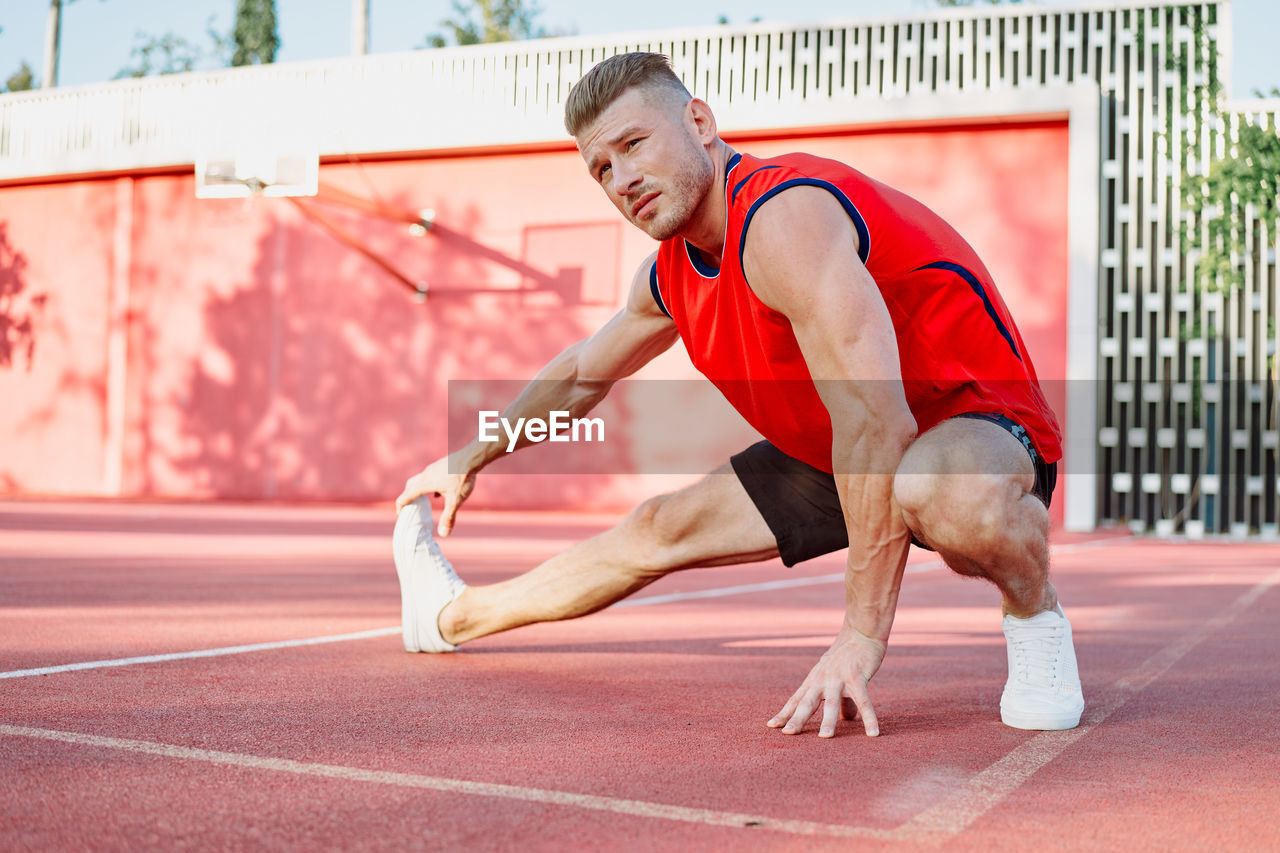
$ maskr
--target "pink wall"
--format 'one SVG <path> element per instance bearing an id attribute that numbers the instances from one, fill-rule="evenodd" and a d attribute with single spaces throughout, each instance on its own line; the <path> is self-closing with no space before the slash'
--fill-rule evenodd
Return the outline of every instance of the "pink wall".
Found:
<path id="1" fill-rule="evenodd" d="M 162 175 L 0 188 L 0 488 L 8 494 L 107 494 L 196 498 L 363 500 L 393 498 L 405 477 L 447 449 L 446 384 L 449 379 L 528 379 L 551 356 L 611 316 L 635 267 L 652 249 L 649 239 L 625 224 L 588 177 L 575 151 L 558 150 L 323 166 L 322 182 L 409 208 L 433 208 L 445 232 L 414 238 L 404 227 L 326 206 L 318 207 L 409 274 L 429 282 L 431 297 L 421 304 L 390 276 L 312 225 L 286 200 L 196 201 L 191 175 Z M 1067 133 L 1065 122 L 763 139 L 733 138 L 732 145 L 759 155 L 796 149 L 836 157 L 915 195 L 950 219 L 984 256 L 1028 343 L 1043 380 L 1065 375 Z M 654 470 L 655 454 L 704 427 L 697 451 L 666 468 L 687 474 L 503 474 L 497 465 L 473 498 L 476 505 L 617 507 L 686 482 L 747 440 L 748 432 L 701 390 L 681 385 L 657 412 L 638 389 L 611 403 L 606 422 L 621 424 L 606 471 Z M 679 345 L 643 372 L 646 378 L 695 378 Z M 498 254 L 542 273 L 532 278 L 492 260 Z M 558 461 L 523 464 L 544 473 Z"/>
<path id="2" fill-rule="evenodd" d="M 107 182 L 86 182 L 53 186 L 0 188 L 0 492 L 77 494 L 98 491 L 103 477 L 107 310 L 112 259 L 115 193 Z"/>

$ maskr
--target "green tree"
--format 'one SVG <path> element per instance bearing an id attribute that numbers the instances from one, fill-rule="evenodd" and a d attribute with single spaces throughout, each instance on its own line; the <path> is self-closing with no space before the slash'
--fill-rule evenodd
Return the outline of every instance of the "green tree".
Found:
<path id="1" fill-rule="evenodd" d="M 13 92 L 24 91 L 35 88 L 35 80 L 33 71 L 28 62 L 23 60 L 16 71 L 6 79 L 3 91 Z"/>
<path id="2" fill-rule="evenodd" d="M 448 34 L 430 34 L 426 40 L 426 47 L 444 47 L 451 42 L 458 45 L 469 45 L 529 39 L 546 37 L 547 33 L 543 28 L 535 26 L 534 20 L 542 10 L 531 2 L 526 5 L 525 0 L 470 0 L 469 4 L 458 0 L 452 0 L 455 16 L 441 21 Z"/>
<path id="3" fill-rule="evenodd" d="M 142 31 L 135 33 L 135 42 L 131 52 L 133 63 L 123 68 L 115 75 L 115 79 L 144 77 L 156 74 L 166 74 L 191 71 L 198 67 L 224 67 L 230 64 L 230 59 L 234 47 L 232 35 L 220 32 L 213 26 L 217 16 L 211 16 L 206 23 L 206 34 L 212 46 L 208 47 L 193 43 L 171 31 L 160 36 L 150 35 Z"/>
<path id="4" fill-rule="evenodd" d="M 1182 190 L 1186 213 L 1181 231 L 1187 246 L 1200 252 L 1191 285 L 1197 290 L 1210 292 L 1238 289 L 1246 282 L 1239 260 L 1248 245 L 1246 210 L 1251 206 L 1263 236 L 1280 232 L 1280 130 L 1273 121 L 1256 125 L 1228 112 L 1217 68 L 1220 55 L 1204 21 L 1197 14 L 1191 22 L 1195 42 L 1178 52 L 1168 52 L 1167 68 L 1178 74 L 1183 90 L 1192 93 L 1194 105 L 1189 126 L 1179 134 L 1169 122 L 1164 134 L 1181 157 L 1195 150 L 1203 139 L 1221 139 L 1225 145 L 1225 156 L 1213 156 L 1205 169 L 1197 168 L 1190 158 L 1183 160 Z M 1194 61 L 1210 69 L 1207 81 L 1194 81 L 1188 72 Z M 1263 251 L 1263 246 L 1255 246 L 1255 253 Z M 1255 254 L 1255 264 L 1263 260 Z M 1234 125 L 1234 138 L 1228 131 Z"/>
<path id="5" fill-rule="evenodd" d="M 1229 144 L 1226 156 L 1213 158 L 1204 174 L 1184 175 L 1185 198 L 1195 217 L 1192 224 L 1200 224 L 1204 229 L 1192 228 L 1186 235 L 1190 245 L 1200 250 L 1201 256 L 1196 268 L 1198 286 L 1208 291 L 1241 287 L 1245 284 L 1244 272 L 1237 259 L 1247 252 L 1246 211 L 1251 205 L 1264 237 L 1280 230 L 1280 134 L 1274 126 L 1261 126 L 1239 121 L 1235 139 Z M 1227 124 L 1227 114 L 1216 105 L 1210 119 L 1224 129 Z M 1261 257 L 1254 257 L 1255 264 L 1262 261 Z"/>
<path id="6" fill-rule="evenodd" d="M 156 37 L 139 31 L 135 36 L 135 43 L 130 54 L 135 64 L 122 68 L 114 78 L 139 78 L 157 74 L 166 74 L 191 71 L 201 58 L 201 51 L 185 39 L 172 32 Z"/>
<path id="7" fill-rule="evenodd" d="M 232 33 L 232 41 L 234 48 L 231 59 L 231 66 L 241 66 L 253 64 L 269 64 L 275 61 L 275 56 L 279 46 L 275 0 L 237 0 L 235 21 Z"/>

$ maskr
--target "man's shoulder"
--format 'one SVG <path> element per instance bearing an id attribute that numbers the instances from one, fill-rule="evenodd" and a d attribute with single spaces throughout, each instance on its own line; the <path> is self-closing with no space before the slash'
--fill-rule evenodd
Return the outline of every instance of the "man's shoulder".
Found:
<path id="1" fill-rule="evenodd" d="M 739 177 L 763 168 L 767 169 L 776 168 L 786 173 L 808 176 L 841 175 L 856 175 L 860 174 L 852 165 L 843 161 L 806 152 L 790 152 L 766 157 L 760 157 L 743 154 L 736 170 Z"/>
<path id="2" fill-rule="evenodd" d="M 763 201 L 770 193 L 794 186 L 808 184 L 831 184 L 845 188 L 863 178 L 857 170 L 843 162 L 802 152 L 794 152 L 764 158 L 743 154 L 726 175 L 730 207 L 744 212 Z"/>

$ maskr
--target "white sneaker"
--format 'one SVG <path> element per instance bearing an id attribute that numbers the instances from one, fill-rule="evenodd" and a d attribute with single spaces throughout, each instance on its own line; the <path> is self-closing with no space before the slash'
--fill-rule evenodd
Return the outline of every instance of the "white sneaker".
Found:
<path id="1" fill-rule="evenodd" d="M 466 587 L 432 537 L 432 515 L 429 500 L 425 495 L 405 506 L 399 513 L 393 535 L 393 555 L 401 589 L 402 603 L 402 631 L 404 647 L 409 652 L 449 652 L 458 648 L 443 639 L 438 626 L 438 617 L 445 606 L 456 598 Z"/>
<path id="2" fill-rule="evenodd" d="M 1084 708 L 1084 701 L 1077 666 L 1070 624 L 1059 605 L 1055 610 L 1043 612 L 1027 619 L 1020 619 L 1006 614 L 1001 624 L 1007 641 L 1009 674 L 1001 700 L 1001 720 L 1010 727 L 1033 730 L 1062 730 L 1077 727 Z"/>

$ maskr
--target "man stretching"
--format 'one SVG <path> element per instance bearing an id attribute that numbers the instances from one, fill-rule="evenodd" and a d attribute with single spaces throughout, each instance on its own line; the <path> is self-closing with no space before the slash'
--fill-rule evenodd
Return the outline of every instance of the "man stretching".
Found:
<path id="1" fill-rule="evenodd" d="M 404 643 L 408 651 L 445 652 L 468 640 L 535 622 L 573 618 L 602 609 L 675 570 L 781 558 L 787 566 L 848 546 L 844 624 L 829 648 L 769 725 L 795 735 L 820 708 L 819 736 L 834 736 L 837 718 L 860 715 L 867 735 L 878 735 L 879 723 L 866 687 L 884 659 L 910 542 L 936 550 L 954 572 L 992 581 L 1002 594 L 1010 673 L 1001 701 L 1002 721 L 1020 729 L 1064 729 L 1076 726 L 1084 707 L 1070 627 L 1048 578 L 1048 511 L 1061 452 L 1059 427 L 1040 390 L 1026 348 L 985 267 L 968 244 L 927 207 L 841 163 L 796 153 L 762 160 L 733 150 L 720 138 L 710 106 L 689 94 L 662 55 L 630 52 L 596 65 L 570 92 L 565 121 L 593 178 L 627 219 L 661 244 L 634 276 L 625 307 L 598 331 L 556 356 L 502 415 L 546 419 L 553 410 L 583 416 L 620 380 L 681 339 L 693 363 L 764 438 L 690 487 L 645 501 L 617 526 L 508 581 L 469 587 L 458 578 L 432 538 L 429 494 L 444 497 L 437 533 L 446 537 L 480 470 L 504 452 L 498 444 L 474 441 L 411 477 L 399 499 L 393 548 L 402 591 Z"/>

